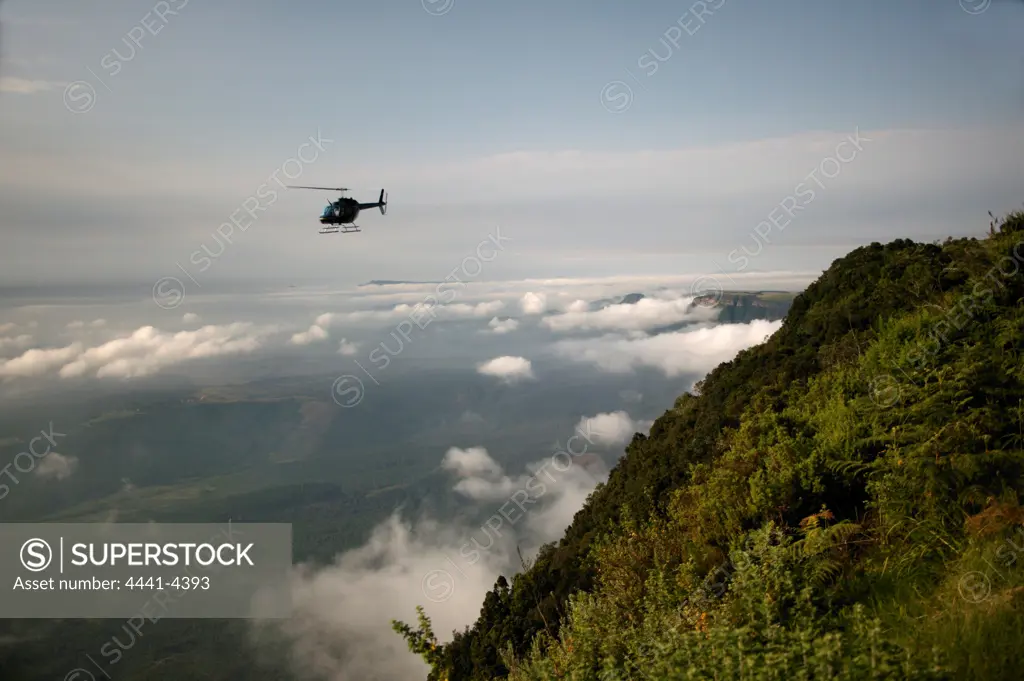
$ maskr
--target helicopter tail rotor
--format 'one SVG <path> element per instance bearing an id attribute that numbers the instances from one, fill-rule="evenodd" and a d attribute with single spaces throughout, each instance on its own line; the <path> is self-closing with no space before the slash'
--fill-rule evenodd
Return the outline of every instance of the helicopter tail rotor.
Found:
<path id="1" fill-rule="evenodd" d="M 387 196 L 383 188 L 382 188 L 378 203 L 379 203 L 379 208 L 382 215 L 386 215 L 387 203 Z"/>

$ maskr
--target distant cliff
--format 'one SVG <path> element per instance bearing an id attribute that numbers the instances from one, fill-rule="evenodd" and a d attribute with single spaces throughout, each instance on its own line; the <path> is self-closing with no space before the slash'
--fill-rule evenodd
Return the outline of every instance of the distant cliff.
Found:
<path id="1" fill-rule="evenodd" d="M 740 291 L 725 291 L 721 295 L 711 294 L 695 298 L 695 304 L 712 305 L 721 309 L 720 323 L 747 323 L 754 320 L 779 320 L 785 318 L 797 294 L 792 292 L 767 291 L 744 292 Z"/>
<path id="2" fill-rule="evenodd" d="M 720 292 L 706 293 L 696 296 L 693 303 L 694 307 L 710 307 L 718 309 L 720 313 L 717 321 L 724 323 L 748 323 L 754 320 L 762 320 L 775 321 L 784 319 L 798 293 L 777 291 L 726 291 Z M 651 330 L 651 335 L 673 332 L 692 327 L 694 323 L 691 319 L 683 322 L 658 327 Z"/>

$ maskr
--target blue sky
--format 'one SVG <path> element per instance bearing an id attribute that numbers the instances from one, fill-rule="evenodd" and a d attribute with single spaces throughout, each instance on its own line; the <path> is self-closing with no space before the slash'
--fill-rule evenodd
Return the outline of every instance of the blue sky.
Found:
<path id="1" fill-rule="evenodd" d="M 111 76 L 112 49 L 121 57 L 132 55 L 123 39 L 158 2 L 7 0 L 0 7 L 3 22 L 0 155 L 14 160 L 0 175 L 0 197 L 9 207 L 0 218 L 16 249 L 31 249 L 34 242 L 72 260 L 66 276 L 143 278 L 160 260 L 186 258 L 298 145 L 317 131 L 338 142 L 314 166 L 303 170 L 300 184 L 348 185 L 370 198 L 387 185 L 393 202 L 387 217 L 373 214 L 359 220 L 368 231 L 388 229 L 424 257 L 403 264 L 401 253 L 382 252 L 384 238 L 327 243 L 313 239 L 325 195 L 290 193 L 246 236 L 247 255 L 224 259 L 217 275 L 268 272 L 329 275 L 339 252 L 359 254 L 355 265 L 386 278 L 427 276 L 423 259 L 450 257 L 489 222 L 519 226 L 530 263 L 517 265 L 524 277 L 551 275 L 572 252 L 580 260 L 581 234 L 595 260 L 637 252 L 629 270 L 647 270 L 651 251 L 693 254 L 687 243 L 727 254 L 780 197 L 771 182 L 794 186 L 805 134 L 818 133 L 837 142 L 854 130 L 991 130 L 990 145 L 950 147 L 948 160 L 966 164 L 944 180 L 919 183 L 911 141 L 901 147 L 892 182 L 880 195 L 839 186 L 803 220 L 820 227 L 774 251 L 771 267 L 826 268 L 830 259 L 855 245 L 857 229 L 841 219 L 855 204 L 865 216 L 864 235 L 915 236 L 925 196 L 942 195 L 949 205 L 933 206 L 937 233 L 973 227 L 961 221 L 1021 206 L 1019 156 L 980 158 L 985 148 L 1002 149 L 1024 121 L 1024 2 L 992 0 L 979 14 L 966 13 L 957 0 L 825 2 L 710 0 L 703 24 L 694 15 L 693 2 L 210 2 L 169 0 L 176 13 L 141 38 L 133 56 L 121 61 L 121 71 Z M 643 153 L 748 145 L 743 160 L 760 139 L 792 139 L 778 162 L 790 175 L 762 167 L 763 191 L 752 185 L 740 206 L 732 195 L 715 204 L 682 177 L 675 191 L 662 164 L 643 165 Z M 540 166 L 559 151 L 602 155 L 606 176 Z M 509 152 L 540 155 L 530 160 L 533 181 L 523 184 L 487 160 Z M 67 82 L 83 80 L 95 88 L 95 106 L 82 115 L 65 109 L 63 98 Z M 602 105 L 602 88 L 622 80 L 633 90 L 629 109 L 613 114 Z M 2 263 L 7 278 L 32 278 L 39 268 L 7 248 Z M 313 268 L 282 258 L 271 268 L 266 258 L 315 251 Z M 666 59 L 649 77 L 637 62 L 650 50 Z M 79 201 L 75 213 L 45 207 L 56 195 Z M 660 189 L 635 205 L 648 172 Z M 533 214 L 541 207 L 559 206 L 544 225 Z M 971 163 L 991 169 L 993 178 L 962 179 L 976 174 Z M 38 235 L 71 230 L 69 239 Z M 114 248 L 133 256 L 110 260 Z"/>

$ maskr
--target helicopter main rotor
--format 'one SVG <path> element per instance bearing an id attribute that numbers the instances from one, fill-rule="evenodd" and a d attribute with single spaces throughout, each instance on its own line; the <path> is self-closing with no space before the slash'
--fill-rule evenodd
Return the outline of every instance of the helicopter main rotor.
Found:
<path id="1" fill-rule="evenodd" d="M 332 191 L 342 193 L 349 191 L 349 189 L 341 187 L 342 188 L 317 187 L 315 186 L 294 186 L 288 185 L 287 188 L 300 188 L 318 190 Z"/>

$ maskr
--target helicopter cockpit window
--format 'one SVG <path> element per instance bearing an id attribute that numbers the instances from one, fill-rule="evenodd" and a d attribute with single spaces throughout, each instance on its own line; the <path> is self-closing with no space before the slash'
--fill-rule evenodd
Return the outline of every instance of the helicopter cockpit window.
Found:
<path id="1" fill-rule="evenodd" d="M 333 204 L 328 204 L 325 208 L 323 213 L 322 216 L 324 217 L 328 217 L 332 215 L 333 211 Z"/>

